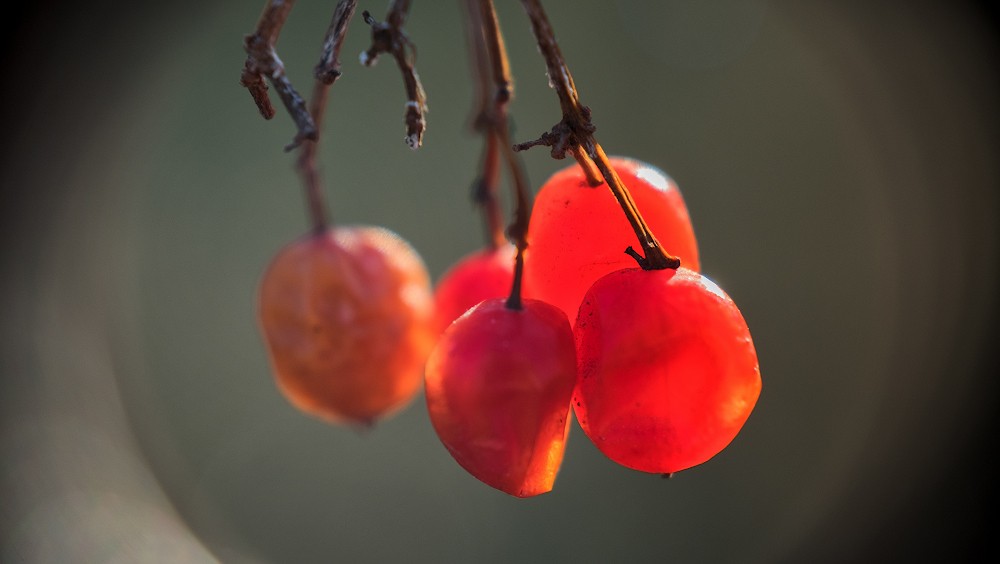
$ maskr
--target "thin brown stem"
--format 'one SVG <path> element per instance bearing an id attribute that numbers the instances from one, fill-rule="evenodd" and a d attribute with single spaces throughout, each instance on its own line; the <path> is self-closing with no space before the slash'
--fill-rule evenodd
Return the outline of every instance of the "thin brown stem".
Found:
<path id="1" fill-rule="evenodd" d="M 580 163 L 592 184 L 595 179 L 592 167 L 596 167 L 624 212 L 637 237 L 642 255 L 630 247 L 626 251 L 645 269 L 677 268 L 681 262 L 663 249 L 641 216 L 628 190 L 612 167 L 606 154 L 594 136 L 595 127 L 592 123 L 590 109 L 580 103 L 574 81 L 558 46 L 550 23 L 539 0 L 522 0 L 522 4 L 529 18 L 540 51 L 545 61 L 550 81 L 557 94 L 563 114 L 562 120 L 536 140 L 514 145 L 514 150 L 520 151 L 538 145 L 551 146 L 554 158 L 565 158 L 569 153 Z"/>
<path id="2" fill-rule="evenodd" d="M 497 194 L 500 176 L 500 151 L 501 143 L 495 134 L 490 131 L 484 131 L 483 151 L 481 159 L 480 176 L 473 182 L 472 191 L 473 200 L 480 209 L 484 224 L 486 244 L 492 249 L 496 249 L 504 245 L 505 240 L 502 211 Z"/>
<path id="3" fill-rule="evenodd" d="M 500 179 L 500 143 L 491 126 L 492 121 L 494 89 L 489 70 L 491 66 L 490 58 L 483 35 L 480 0 L 466 0 L 464 4 L 468 49 L 471 56 L 471 70 L 474 77 L 475 89 L 475 104 L 470 122 L 472 129 L 482 135 L 483 143 L 479 175 L 472 184 L 472 198 L 481 213 L 487 247 L 494 250 L 505 244 L 505 240 L 502 210 L 497 193 Z"/>
<path id="4" fill-rule="evenodd" d="M 336 7 L 324 41 L 320 60 L 314 69 L 314 75 L 317 80 L 327 85 L 331 85 L 341 76 L 339 55 L 351 20 L 356 10 L 357 0 L 341 0 Z"/>
<path id="5" fill-rule="evenodd" d="M 494 94 L 490 73 L 490 58 L 483 35 L 481 11 L 481 0 L 465 0 L 462 5 L 464 9 L 464 19 L 466 34 L 467 49 L 470 54 L 470 64 L 475 86 L 475 100 L 471 116 L 471 123 L 474 130 L 479 131 L 485 129 Z"/>
<path id="6" fill-rule="evenodd" d="M 406 18 L 408 14 L 410 6 L 410 0 L 392 0 L 386 18 L 387 23 L 392 27 L 397 29 L 401 29 L 405 23 Z"/>
<path id="7" fill-rule="evenodd" d="M 574 82 L 562 55 L 550 23 L 539 1 L 535 0 L 521 0 L 524 8 L 528 15 L 541 54 L 546 63 L 549 80 L 557 94 L 564 116 L 579 114 L 584 111 L 581 107 Z M 576 121 L 584 122 L 589 120 L 580 119 Z"/>
<path id="8" fill-rule="evenodd" d="M 528 190 L 528 183 L 523 166 L 513 148 L 509 134 L 509 130 L 506 120 L 498 125 L 497 132 L 512 179 L 515 197 L 515 206 L 514 219 L 508 230 L 508 234 L 515 243 L 517 250 L 515 261 L 514 279 L 511 292 L 506 303 L 507 307 L 511 309 L 521 309 L 521 282 L 523 267 L 523 255 L 528 246 L 527 236 L 532 204 L 532 199 Z"/>
<path id="9" fill-rule="evenodd" d="M 492 73 L 492 78 L 495 91 L 494 96 L 494 103 L 500 107 L 506 113 L 506 106 L 513 96 L 513 85 L 508 57 L 495 8 L 492 0 L 480 0 L 480 14 L 488 59 Z"/>
<path id="10" fill-rule="evenodd" d="M 524 168 L 512 146 L 509 131 L 507 108 L 509 103 L 513 98 L 513 83 L 504 41 L 492 0 L 478 0 L 481 32 L 480 37 L 485 42 L 487 57 L 492 71 L 490 75 L 494 93 L 493 98 L 492 110 L 487 113 L 487 122 L 491 132 L 498 142 L 511 177 L 515 200 L 514 218 L 508 229 L 508 235 L 514 242 L 517 249 L 513 283 L 506 305 L 509 309 L 522 309 L 521 287 L 524 261 L 523 256 L 528 245 L 527 234 L 530 216 L 532 201 Z"/>
<path id="11" fill-rule="evenodd" d="M 405 141 L 412 150 L 420 147 L 426 127 L 427 98 L 414 65 L 416 48 L 402 29 L 407 16 L 410 4 L 409 0 L 394 0 L 391 4 L 385 21 L 379 22 L 367 11 L 362 12 L 364 20 L 372 29 L 372 43 L 369 49 L 361 53 L 360 61 L 364 66 L 372 66 L 376 63 L 380 54 L 387 53 L 393 57 L 401 72 L 407 97 L 405 118 L 406 130 Z"/>
<path id="12" fill-rule="evenodd" d="M 322 189 L 322 181 L 316 158 L 318 145 L 318 141 L 306 141 L 301 144 L 296 162 L 296 168 L 304 187 L 310 221 L 314 231 L 321 234 L 329 224 L 329 215 Z M 327 87 L 317 80 L 314 89 L 311 106 L 314 110 L 319 108 L 317 113 L 322 114 L 322 107 L 325 103 Z"/>
<path id="13" fill-rule="evenodd" d="M 356 0 L 341 0 L 336 7 L 324 42 L 320 60 L 314 70 L 315 82 L 310 105 L 310 113 L 318 131 L 322 125 L 330 87 L 341 76 L 339 54 L 357 4 Z M 329 222 L 328 212 L 323 195 L 321 178 L 316 160 L 319 138 L 302 143 L 296 163 L 296 167 L 304 185 L 312 225 L 316 232 L 324 231 Z"/>
<path id="14" fill-rule="evenodd" d="M 270 0 L 266 6 L 258 22 L 257 33 L 271 45 L 276 44 L 277 40 L 290 12 L 294 5 L 295 0 Z"/>
<path id="15" fill-rule="evenodd" d="M 281 30 L 294 4 L 294 0 L 269 0 L 260 16 L 255 32 L 244 37 L 244 47 L 248 56 L 241 74 L 241 84 L 249 90 L 262 116 L 266 119 L 270 119 L 276 114 L 268 95 L 265 78 L 271 82 L 297 127 L 296 141 L 300 142 L 306 139 L 315 140 L 318 134 L 317 129 L 305 102 L 292 85 L 285 73 L 284 66 L 277 54 L 274 47 Z"/>
<path id="16" fill-rule="evenodd" d="M 680 265 L 680 259 L 667 253 L 661 246 L 642 217 L 633 199 L 618 174 L 612 166 L 602 147 L 594 140 L 585 147 L 587 154 L 595 163 L 617 199 L 639 240 L 645 254 L 639 255 L 629 247 L 626 252 L 635 258 L 642 269 L 651 270 L 671 268 L 676 270 Z"/>
<path id="17" fill-rule="evenodd" d="M 590 186 L 595 187 L 599 186 L 605 182 L 600 170 L 593 161 L 579 145 L 572 145 L 569 149 L 575 159 L 581 167 Z"/>

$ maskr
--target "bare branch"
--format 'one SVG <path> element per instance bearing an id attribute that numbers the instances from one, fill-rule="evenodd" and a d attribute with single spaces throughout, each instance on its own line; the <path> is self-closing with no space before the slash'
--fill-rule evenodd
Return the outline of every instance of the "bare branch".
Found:
<path id="1" fill-rule="evenodd" d="M 337 6 L 324 42 L 320 60 L 314 70 L 314 77 L 325 84 L 330 85 L 341 76 L 339 56 L 349 23 L 355 13 L 357 0 L 342 0 Z"/>
<path id="2" fill-rule="evenodd" d="M 310 107 L 310 112 L 318 132 L 322 125 L 330 88 L 341 74 L 339 70 L 339 55 L 351 20 L 356 10 L 356 0 L 341 0 L 336 7 L 324 42 L 320 60 L 314 70 L 315 82 Z M 316 160 L 319 138 L 304 142 L 301 146 L 296 166 L 305 188 L 311 219 L 315 230 L 322 231 L 328 223 L 329 218 L 322 192 L 322 183 Z"/>
<path id="3" fill-rule="evenodd" d="M 425 93 L 415 68 L 416 48 L 402 29 L 409 10 L 409 0 L 394 0 L 390 6 L 385 22 L 378 22 L 367 10 L 362 13 L 364 20 L 372 29 L 372 43 L 369 49 L 363 52 L 360 57 L 361 63 L 367 67 L 376 64 L 380 54 L 387 53 L 393 56 L 401 72 L 407 97 L 405 118 L 406 130 L 405 140 L 412 150 L 420 147 L 426 127 L 427 102 Z"/>
<path id="4" fill-rule="evenodd" d="M 286 20 L 294 4 L 294 0 L 269 0 L 260 18 L 255 32 L 245 37 L 244 46 L 248 56 L 241 75 L 241 84 L 249 90 L 263 117 L 270 119 L 276 114 L 268 96 L 265 78 L 271 82 L 296 125 L 298 130 L 293 146 L 305 139 L 316 139 L 318 133 L 304 100 L 296 91 L 287 77 L 283 65 L 274 48 L 275 43 Z"/>

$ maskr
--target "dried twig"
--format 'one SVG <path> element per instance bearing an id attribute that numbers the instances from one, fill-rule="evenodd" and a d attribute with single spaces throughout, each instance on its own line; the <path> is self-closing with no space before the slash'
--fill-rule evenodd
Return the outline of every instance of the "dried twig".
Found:
<path id="1" fill-rule="evenodd" d="M 320 60 L 314 70 L 314 75 L 317 80 L 326 85 L 331 85 L 341 76 L 339 56 L 347 31 L 349 23 L 355 12 L 357 4 L 356 0 L 342 0 L 337 5 L 324 42 Z"/>
<path id="2" fill-rule="evenodd" d="M 262 116 L 266 119 L 274 118 L 275 112 L 268 95 L 265 78 L 271 82 L 296 125 L 298 132 L 292 146 L 305 139 L 315 140 L 318 134 L 317 129 L 304 100 L 294 88 L 285 73 L 284 67 L 274 48 L 279 34 L 294 4 L 294 0 L 268 0 L 254 33 L 245 36 L 244 47 L 248 55 L 241 76 L 241 84 L 249 90 Z"/>
<path id="3" fill-rule="evenodd" d="M 426 126 L 426 118 L 427 106 L 425 93 L 414 66 L 416 48 L 402 29 L 409 9 L 410 0 L 392 0 L 385 22 L 379 22 L 367 11 L 362 12 L 363 19 L 372 29 L 372 43 L 369 49 L 361 53 L 360 60 L 363 65 L 372 66 L 376 63 L 380 54 L 387 53 L 393 56 L 402 74 L 407 97 L 405 121 L 406 127 L 406 142 L 413 150 L 420 147 Z"/>
<path id="4" fill-rule="evenodd" d="M 330 87 L 341 76 L 339 55 L 350 21 L 356 10 L 357 0 L 341 0 L 336 7 L 324 42 L 320 60 L 313 71 L 316 80 L 310 105 L 310 112 L 318 132 L 322 125 Z M 328 215 L 322 193 L 322 185 L 316 161 L 316 156 L 319 138 L 314 140 L 306 141 L 301 146 L 296 166 L 305 187 L 312 223 L 315 230 L 320 231 L 324 230 L 328 222 Z"/>

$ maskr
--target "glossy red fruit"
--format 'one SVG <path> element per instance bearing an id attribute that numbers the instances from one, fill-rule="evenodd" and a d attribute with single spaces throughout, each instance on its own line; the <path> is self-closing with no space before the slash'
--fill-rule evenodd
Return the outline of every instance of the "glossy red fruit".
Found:
<path id="1" fill-rule="evenodd" d="M 579 305 L 588 288 L 600 277 L 616 270 L 635 266 L 635 261 L 623 252 L 629 245 L 638 249 L 636 236 L 617 201 L 606 184 L 590 188 L 580 167 L 574 164 L 553 175 L 541 188 L 535 200 L 529 226 L 528 238 L 530 244 L 525 255 L 525 296 L 545 301 L 562 308 L 570 320 L 575 319 Z M 630 192 L 641 214 L 666 251 L 680 258 L 683 266 L 696 271 L 700 269 L 696 240 L 686 206 L 676 184 L 657 168 L 633 159 L 612 158 L 611 163 Z"/>
<path id="2" fill-rule="evenodd" d="M 511 291 L 516 250 L 512 245 L 506 244 L 494 249 L 484 249 L 463 257 L 442 276 L 435 289 L 434 297 L 438 331 L 443 332 L 453 321 L 477 304 L 487 299 L 504 297 Z"/>
<path id="3" fill-rule="evenodd" d="M 573 405 L 581 427 L 594 444 L 612 460 L 633 469 L 656 473 L 671 473 L 703 463 L 725 448 L 735 437 L 747 419 L 760 393 L 761 381 L 757 357 L 747 325 L 733 301 L 714 283 L 697 273 L 683 269 L 647 271 L 635 269 L 619 270 L 598 280 L 584 297 L 574 329 L 580 369 Z"/>
<path id="4" fill-rule="evenodd" d="M 483 302 L 455 321 L 442 336 L 429 359 L 426 372 L 426 397 L 431 421 L 443 444 L 462 467 L 484 483 L 514 496 L 527 497 L 551 491 L 562 459 L 568 430 L 570 400 L 576 377 L 576 360 L 572 333 L 568 320 L 558 308 L 536 300 L 524 300 L 523 309 L 513 310 L 506 307 L 504 299 L 494 299 Z"/>
<path id="5" fill-rule="evenodd" d="M 420 388 L 423 365 L 433 344 L 433 310 L 428 273 L 416 252 L 396 234 L 378 227 L 338 227 L 319 234 L 310 234 L 284 247 L 266 270 L 259 291 L 259 320 L 277 383 L 291 402 L 301 410 L 327 420 L 368 424 L 407 403 Z"/>

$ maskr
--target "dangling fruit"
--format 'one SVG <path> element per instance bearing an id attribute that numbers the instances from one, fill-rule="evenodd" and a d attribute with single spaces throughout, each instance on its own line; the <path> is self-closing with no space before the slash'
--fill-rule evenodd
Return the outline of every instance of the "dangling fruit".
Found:
<path id="1" fill-rule="evenodd" d="M 282 249 L 265 272 L 259 291 L 259 321 L 277 383 L 291 402 L 301 410 L 326 420 L 370 424 L 410 401 L 420 386 L 424 363 L 433 343 L 433 307 L 428 274 L 418 254 L 399 236 L 383 228 L 362 226 L 335 228 L 305 236 Z"/>
<path id="2" fill-rule="evenodd" d="M 629 468 L 654 473 L 672 473 L 705 462 L 725 448 L 733 440 L 749 416 L 760 393 L 761 381 L 756 352 L 746 322 L 732 300 L 715 284 L 698 273 L 682 268 L 662 270 L 625 269 L 606 275 L 591 286 L 582 303 L 574 329 L 580 369 L 573 405 L 578 421 L 589 438 L 607 457 Z"/>
<path id="3" fill-rule="evenodd" d="M 458 319 L 446 330 L 429 358 L 426 373 L 426 398 L 431 421 L 443 444 L 462 467 L 484 483 L 514 496 L 527 497 L 551 491 L 563 457 L 569 422 L 569 405 L 576 376 L 576 361 L 571 328 L 564 314 L 558 308 L 536 300 L 524 300 L 522 309 L 510 309 L 502 298 L 483 302 Z"/>

